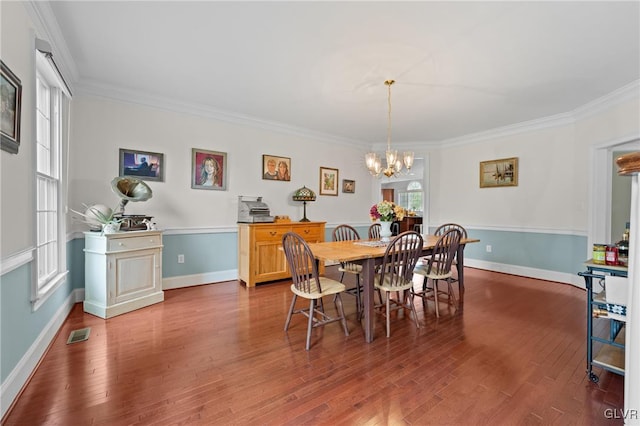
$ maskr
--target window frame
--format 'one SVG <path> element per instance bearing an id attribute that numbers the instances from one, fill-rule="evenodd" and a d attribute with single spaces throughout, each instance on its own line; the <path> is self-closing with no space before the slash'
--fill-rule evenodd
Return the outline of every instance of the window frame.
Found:
<path id="1" fill-rule="evenodd" d="M 33 161 L 35 189 L 34 212 L 33 218 L 35 234 L 34 266 L 32 270 L 31 302 L 33 312 L 40 308 L 68 277 L 66 247 L 66 181 L 65 142 L 68 137 L 68 130 L 65 126 L 69 111 L 64 89 L 60 86 L 60 79 L 47 58 L 39 52 L 35 52 L 36 62 L 34 84 L 34 128 L 35 139 Z M 44 171 L 39 165 L 43 158 L 39 153 L 42 145 L 41 126 L 45 127 L 49 138 L 49 163 Z M 49 98 L 46 106 L 51 124 L 44 126 L 39 109 L 41 105 L 41 84 L 45 86 L 49 93 Z M 45 227 L 46 235 L 44 234 L 39 220 L 44 212 L 49 211 L 55 208 L 55 219 Z M 55 186 L 54 190 L 48 190 L 46 196 L 55 195 L 53 204 L 45 202 L 42 206 L 41 183 Z M 53 245 L 51 254 L 43 256 L 40 249 L 44 245 Z M 43 263 L 48 272 L 41 275 Z M 46 262 L 52 262 L 56 264 L 52 268 Z"/>
<path id="2" fill-rule="evenodd" d="M 410 199 L 412 194 L 420 193 L 420 206 L 423 210 L 424 206 L 424 192 L 422 184 L 419 180 L 413 180 L 408 183 L 405 191 L 399 192 L 397 197 L 399 205 L 408 210 L 410 210 Z M 409 189 L 413 186 L 418 186 L 420 189 Z M 406 198 L 406 204 L 400 201 Z M 412 209 L 415 211 L 418 209 Z"/>

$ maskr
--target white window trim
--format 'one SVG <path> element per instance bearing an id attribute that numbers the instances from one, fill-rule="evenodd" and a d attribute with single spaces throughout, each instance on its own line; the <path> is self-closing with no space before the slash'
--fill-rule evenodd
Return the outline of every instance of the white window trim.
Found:
<path id="1" fill-rule="evenodd" d="M 31 302 L 33 311 L 38 310 L 70 276 L 67 269 L 66 242 L 66 213 L 65 209 L 67 197 L 67 172 L 66 155 L 68 143 L 68 124 L 69 106 L 63 95 L 70 95 L 65 86 L 60 86 L 60 79 L 57 75 L 57 70 L 54 70 L 49 60 L 41 52 L 35 52 L 36 73 L 34 73 L 33 87 L 37 87 L 37 75 L 58 91 L 60 96 L 59 105 L 61 118 L 59 125 L 59 146 L 55 149 L 58 157 L 58 162 L 57 233 L 58 264 L 57 273 L 47 279 L 46 283 L 41 286 L 39 282 L 38 271 L 38 252 L 34 249 L 34 265 L 32 269 Z M 34 209 L 33 217 L 34 229 L 37 229 L 37 214 Z M 37 105 L 37 94 L 34 89 L 33 100 L 33 105 Z M 38 191 L 35 187 L 34 194 L 36 200 L 34 205 L 37 205 Z M 34 128 L 33 135 L 37 134 L 37 124 L 34 119 Z M 38 175 L 37 167 L 34 162 L 34 174 Z M 34 153 L 33 161 L 37 162 L 37 152 Z M 38 243 L 36 230 L 36 248 Z M 34 179 L 36 186 L 38 180 Z"/>

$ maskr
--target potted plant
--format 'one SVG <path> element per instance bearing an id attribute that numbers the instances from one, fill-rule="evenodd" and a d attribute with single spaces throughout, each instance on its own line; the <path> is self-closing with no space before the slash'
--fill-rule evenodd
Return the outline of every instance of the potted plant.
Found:
<path id="1" fill-rule="evenodd" d="M 69 209 L 74 213 L 82 217 L 84 222 L 89 225 L 90 229 L 95 230 L 99 229 L 106 234 L 114 233 L 119 231 L 121 223 L 121 219 L 115 217 L 114 210 L 106 206 L 99 204 L 88 206 L 84 204 L 85 209 L 84 213 Z"/>

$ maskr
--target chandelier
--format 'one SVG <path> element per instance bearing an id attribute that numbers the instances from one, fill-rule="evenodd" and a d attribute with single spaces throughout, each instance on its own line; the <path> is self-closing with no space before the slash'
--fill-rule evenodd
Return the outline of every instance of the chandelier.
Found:
<path id="1" fill-rule="evenodd" d="M 386 161 L 386 166 L 383 170 L 381 157 L 375 152 L 368 152 L 365 157 L 366 165 L 370 173 L 377 178 L 383 175 L 387 177 L 395 177 L 402 171 L 403 163 L 407 170 L 410 170 L 414 161 L 414 152 L 404 152 L 402 160 L 398 157 L 398 151 L 391 149 L 391 86 L 396 82 L 393 80 L 387 80 L 383 83 L 388 87 L 388 117 L 387 140 L 387 149 L 385 153 Z"/>

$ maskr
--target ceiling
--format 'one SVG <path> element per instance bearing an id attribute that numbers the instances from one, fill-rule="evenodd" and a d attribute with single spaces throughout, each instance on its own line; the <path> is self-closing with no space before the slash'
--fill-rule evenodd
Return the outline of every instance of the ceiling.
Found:
<path id="1" fill-rule="evenodd" d="M 313 2 L 125 1 L 55 1 L 35 7 L 50 7 L 57 22 L 55 46 L 66 45 L 64 59 L 75 91 L 143 97 L 264 124 L 275 124 L 367 145 L 386 142 L 388 112 L 386 79 L 396 79 L 392 89 L 392 143 L 440 142 L 505 126 L 569 112 L 640 79 L 640 3 L 636 1 L 616 2 L 478 2 Z"/>

